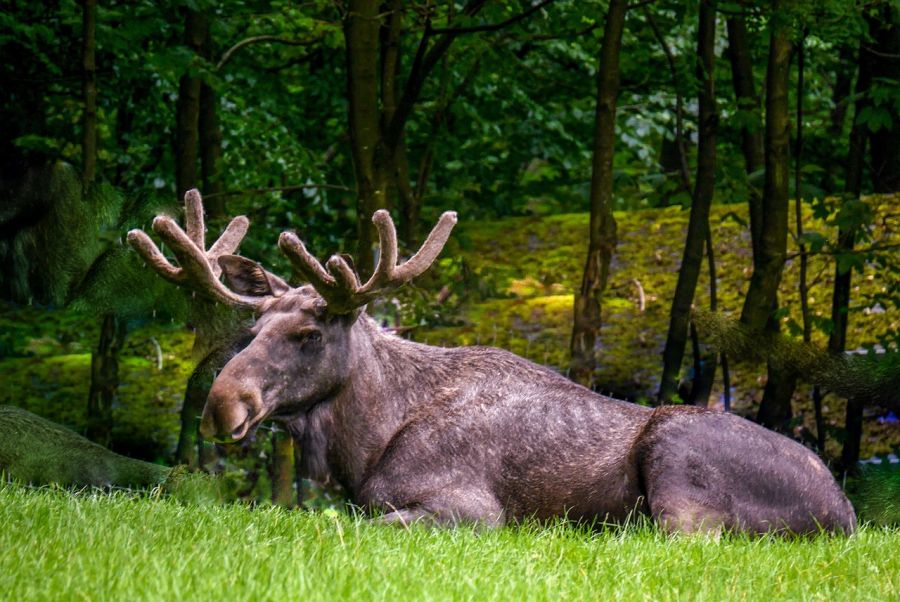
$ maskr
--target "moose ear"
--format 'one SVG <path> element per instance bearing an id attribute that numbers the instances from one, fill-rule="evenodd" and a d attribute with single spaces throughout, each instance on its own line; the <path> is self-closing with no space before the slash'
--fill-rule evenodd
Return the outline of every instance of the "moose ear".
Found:
<path id="1" fill-rule="evenodd" d="M 263 296 L 270 295 L 278 297 L 284 294 L 291 288 L 284 280 L 262 268 L 259 264 L 249 259 L 235 255 L 223 255 L 218 258 L 218 262 L 225 277 L 226 283 L 230 289 L 240 294 L 250 296 Z"/>

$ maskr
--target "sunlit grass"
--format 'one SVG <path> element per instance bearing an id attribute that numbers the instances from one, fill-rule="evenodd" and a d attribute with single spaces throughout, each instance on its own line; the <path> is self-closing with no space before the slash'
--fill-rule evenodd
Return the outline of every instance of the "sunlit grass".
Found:
<path id="1" fill-rule="evenodd" d="M 889 600 L 900 593 L 900 531 L 866 528 L 850 538 L 822 536 L 814 539 L 668 537 L 645 525 L 616 530 L 592 531 L 560 523 L 547 527 L 505 528 L 493 531 L 408 529 L 371 525 L 363 519 L 334 512 L 312 513 L 269 507 L 191 505 L 160 497 L 32 489 L 0 484 L 0 590 L 8 600 L 326 600 L 330 599 L 443 600 L 593 599 L 702 600 L 764 599 Z"/>

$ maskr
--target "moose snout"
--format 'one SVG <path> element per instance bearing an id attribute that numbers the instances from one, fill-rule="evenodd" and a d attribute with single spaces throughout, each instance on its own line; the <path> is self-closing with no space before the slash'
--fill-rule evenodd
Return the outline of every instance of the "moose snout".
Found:
<path id="1" fill-rule="evenodd" d="M 241 387 L 223 386 L 217 381 L 211 389 L 201 418 L 200 435 L 206 438 L 213 438 L 237 441 L 245 437 L 262 411 L 262 404 L 260 392 L 256 389 Z"/>

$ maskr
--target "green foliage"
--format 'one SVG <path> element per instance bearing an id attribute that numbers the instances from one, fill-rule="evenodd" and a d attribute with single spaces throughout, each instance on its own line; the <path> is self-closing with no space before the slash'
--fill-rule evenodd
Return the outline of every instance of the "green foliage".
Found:
<path id="1" fill-rule="evenodd" d="M 59 310 L 51 311 L 3 306 L 0 321 L 4 335 L 0 340 L 5 354 L 0 363 L 0 380 L 6 384 L 0 394 L 0 403 L 18 406 L 80 432 L 85 429 L 85 416 L 90 378 L 90 351 L 96 344 L 99 324 L 79 312 Z M 187 379 L 193 369 L 192 349 L 193 335 L 173 325 L 144 324 L 135 328 L 128 337 L 120 358 L 120 384 L 117 394 L 118 403 L 113 407 L 113 449 L 125 455 L 152 460 L 168 459 L 176 444 L 179 426 L 177 411 L 181 404 Z"/>
<path id="2" fill-rule="evenodd" d="M 40 599 L 68 595 L 96 599 L 117 598 L 125 592 L 130 600 L 185 599 L 218 599 L 224 595 L 240 599 L 373 600 L 492 600 L 645 599 L 671 600 L 778 599 L 890 599 L 900 587 L 900 563 L 895 552 L 900 536 L 896 530 L 865 528 L 852 537 L 818 537 L 809 539 L 747 538 L 668 537 L 646 525 L 596 530 L 559 523 L 478 531 L 468 528 L 449 530 L 388 528 L 336 512 L 291 512 L 275 507 L 187 505 L 168 499 L 86 493 L 76 495 L 53 489 L 35 491 L 0 484 L 0 522 L 21 527 L 0 530 L 0 588 L 15 599 Z"/>
<path id="3" fill-rule="evenodd" d="M 848 492 L 861 520 L 884 526 L 900 526 L 900 465 L 882 460 L 880 464 L 868 464 L 860 469 L 860 474 L 848 482 Z"/>

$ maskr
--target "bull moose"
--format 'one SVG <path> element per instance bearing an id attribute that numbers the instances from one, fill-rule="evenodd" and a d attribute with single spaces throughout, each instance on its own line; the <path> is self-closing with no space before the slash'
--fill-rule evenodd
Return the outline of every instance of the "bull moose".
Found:
<path id="1" fill-rule="evenodd" d="M 363 309 L 368 302 L 424 273 L 439 255 L 457 220 L 455 212 L 445 212 L 417 253 L 400 265 L 394 223 L 384 209 L 373 214 L 382 249 L 374 273 L 364 284 L 344 257 L 333 255 L 323 266 L 292 231 L 280 234 L 279 247 L 309 284 L 293 287 L 252 260 L 234 254 L 249 225 L 245 216 L 235 217 L 215 244 L 206 251 L 202 200 L 195 189 L 186 194 L 186 231 L 168 216 L 157 216 L 152 227 L 179 261 L 173 266 L 143 230 L 130 231 L 128 241 L 162 277 L 256 314 L 251 342 L 225 365 L 213 383 L 201 417 L 201 435 L 235 441 L 251 435 L 264 419 L 282 421 L 302 447 L 305 470 L 314 479 L 334 478 L 345 487 L 353 501 L 388 523 L 430 522 L 451 525 L 461 521 L 493 526 L 533 517 L 540 520 L 563 516 L 576 520 L 623 521 L 632 511 L 651 515 L 667 532 L 722 531 L 807 533 L 854 531 L 856 520 L 852 506 L 822 461 L 802 445 L 737 416 L 693 407 L 671 406 L 649 408 L 597 394 L 548 369 L 503 350 L 487 347 L 442 348 L 412 342 L 383 331 Z"/>

